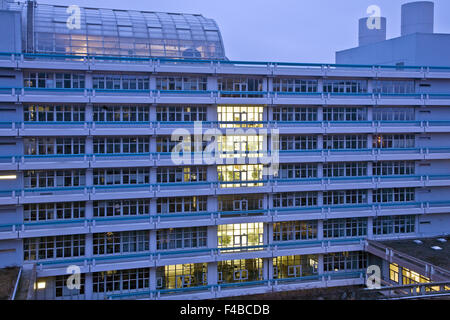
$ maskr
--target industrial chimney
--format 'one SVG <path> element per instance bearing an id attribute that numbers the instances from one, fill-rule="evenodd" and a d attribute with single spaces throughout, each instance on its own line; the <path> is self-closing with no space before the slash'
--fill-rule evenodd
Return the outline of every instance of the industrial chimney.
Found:
<path id="1" fill-rule="evenodd" d="M 380 17 L 380 28 L 369 28 L 370 22 L 368 26 L 368 19 L 374 19 L 369 17 L 359 19 L 359 46 L 361 46 L 386 40 L 386 29 L 387 21 L 385 17 Z"/>
<path id="2" fill-rule="evenodd" d="M 420 33 L 434 33 L 434 3 L 430 1 L 418 1 L 404 4 L 401 8 L 401 35 L 404 36 L 409 34 Z"/>

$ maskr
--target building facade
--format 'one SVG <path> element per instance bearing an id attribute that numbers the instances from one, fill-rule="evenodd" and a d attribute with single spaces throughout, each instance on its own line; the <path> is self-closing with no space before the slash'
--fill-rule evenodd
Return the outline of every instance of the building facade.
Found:
<path id="1" fill-rule="evenodd" d="M 381 16 L 378 21 L 372 17 L 359 19 L 359 24 L 358 47 L 343 50 L 336 52 L 335 57 L 336 64 L 394 65 L 401 66 L 448 66 L 450 63 L 449 55 L 450 49 L 450 34 L 446 33 L 435 33 L 434 28 L 434 2 L 430 1 L 416 1 L 403 4 L 401 7 L 401 32 L 400 36 L 390 39 L 386 39 L 387 27 L 387 19 Z"/>
<path id="2" fill-rule="evenodd" d="M 205 299 L 315 287 L 365 284 L 365 271 L 372 258 L 365 250 L 366 240 L 413 238 L 446 234 L 449 230 L 450 152 L 450 96 L 446 91 L 450 83 L 450 68 L 337 67 L 333 65 L 230 61 L 225 58 L 220 33 L 214 23 L 191 22 L 183 15 L 170 15 L 172 26 L 158 14 L 140 13 L 146 20 L 147 36 L 119 36 L 110 41 L 116 50 L 106 51 L 106 22 L 102 24 L 103 34 L 90 44 L 90 23 L 79 41 L 70 31 L 42 30 L 37 21 L 48 16 L 55 24 L 63 18 L 50 18 L 63 8 L 28 4 L 1 11 L 16 32 L 7 33 L 0 61 L 0 267 L 15 265 L 36 269 L 36 298 L 41 299 Z M 115 15 L 117 31 L 138 13 L 111 10 Z M 183 44 L 181 37 L 195 36 L 195 27 L 204 31 L 203 42 Z M 158 54 L 153 54 L 152 28 L 163 32 Z M 120 49 L 132 37 L 132 53 Z M 70 44 L 57 38 L 65 32 L 70 33 Z M 33 28 L 22 21 L 35 14 Z M 149 45 L 142 54 L 137 53 L 138 43 Z M 176 30 L 177 41 L 168 39 L 169 30 Z M 79 282 L 73 282 L 73 273 L 80 272 Z"/>

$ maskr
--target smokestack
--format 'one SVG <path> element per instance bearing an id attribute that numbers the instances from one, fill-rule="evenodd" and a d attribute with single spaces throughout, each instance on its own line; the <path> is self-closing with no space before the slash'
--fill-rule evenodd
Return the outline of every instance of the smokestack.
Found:
<path id="1" fill-rule="evenodd" d="M 369 17 L 359 19 L 359 46 L 361 46 L 386 40 L 386 29 L 387 21 L 385 17 L 380 17 L 380 24 L 378 29 L 376 25 L 372 25 L 372 20 L 368 24 L 368 19 L 374 19 Z"/>
<path id="2" fill-rule="evenodd" d="M 409 34 L 420 33 L 434 33 L 434 3 L 430 1 L 419 1 L 417 2 L 413 2 L 402 5 L 401 12 L 401 35 L 404 36 Z"/>

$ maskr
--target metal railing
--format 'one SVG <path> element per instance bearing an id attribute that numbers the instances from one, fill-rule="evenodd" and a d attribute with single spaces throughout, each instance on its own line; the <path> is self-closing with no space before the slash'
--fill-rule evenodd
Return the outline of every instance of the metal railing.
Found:
<path id="1" fill-rule="evenodd" d="M 245 282 L 227 283 L 180 288 L 150 290 L 145 290 L 130 292 L 107 294 L 108 299 L 112 300 L 117 299 L 128 299 L 132 298 L 149 299 L 159 299 L 162 295 L 173 294 L 180 294 L 196 292 L 202 292 L 209 293 L 213 296 L 220 291 L 225 291 L 231 289 L 246 289 L 254 287 L 265 287 L 269 293 L 284 283 L 290 282 L 293 283 L 304 283 L 318 281 L 329 281 L 341 279 L 363 279 L 365 273 L 362 269 L 349 272 L 341 272 L 325 273 L 318 275 L 288 278 L 250 281 Z"/>
<path id="2" fill-rule="evenodd" d="M 365 70 L 376 72 L 385 70 L 402 72 L 409 71 L 414 71 L 424 73 L 433 72 L 443 72 L 450 71 L 450 67 L 446 66 L 404 66 L 357 64 L 340 64 L 318 63 L 303 63 L 281 62 L 259 61 L 239 61 L 211 59 L 182 59 L 162 57 L 121 56 L 93 55 L 86 55 L 82 54 L 78 55 L 46 53 L 0 52 L 0 56 L 11 61 L 21 62 L 28 61 L 52 61 L 75 62 L 87 65 L 104 62 L 111 63 L 126 63 L 143 64 L 157 67 L 174 65 L 176 66 L 185 65 L 204 66 L 210 68 L 219 68 L 228 66 L 245 68 L 254 67 L 261 67 L 267 69 L 280 69 L 291 68 L 326 71 L 355 69 L 364 71 Z"/>
<path id="3" fill-rule="evenodd" d="M 282 150 L 274 151 L 270 150 L 256 151 L 221 151 L 215 150 L 211 151 L 199 152 L 182 151 L 178 152 L 158 152 L 126 153 L 66 154 L 28 155 L 16 155 L 0 156 L 0 164 L 14 165 L 18 166 L 25 163 L 28 164 L 51 163 L 56 161 L 62 163 L 84 162 L 87 166 L 89 162 L 98 162 L 116 160 L 140 160 L 144 161 L 165 160 L 171 160 L 175 155 L 175 159 L 182 164 L 193 164 L 195 159 L 208 162 L 217 160 L 216 165 L 227 165 L 230 160 L 232 164 L 240 159 L 249 159 L 250 164 L 259 164 L 260 159 L 264 159 L 268 163 L 273 162 L 272 156 L 282 157 L 299 156 L 316 156 L 325 157 L 346 155 L 351 156 L 365 155 L 370 156 L 395 155 L 409 155 L 414 154 L 424 156 L 443 154 L 442 155 L 450 154 L 450 147 L 435 147 L 433 148 L 396 148 L 374 149 L 325 149 L 303 150 Z M 277 159 L 282 162 L 283 159 Z M 148 161 L 148 165 L 152 164 Z"/>
<path id="4" fill-rule="evenodd" d="M 147 215 L 108 217 L 97 217 L 90 219 L 83 218 L 77 219 L 37 221 L 31 222 L 4 224 L 0 225 L 0 234 L 14 234 L 14 237 L 18 237 L 18 232 L 24 232 L 28 230 L 39 230 L 38 226 L 46 226 L 46 231 L 50 226 L 61 227 L 82 227 L 86 228 L 99 226 L 120 224 L 121 222 L 128 223 L 132 221 L 148 224 L 159 223 L 164 220 L 169 221 L 189 221 L 197 219 L 207 218 L 213 221 L 217 219 L 232 217 L 247 217 L 252 216 L 271 217 L 275 217 L 279 220 L 283 215 L 312 213 L 317 214 L 324 214 L 341 213 L 347 211 L 375 211 L 379 213 L 387 210 L 390 212 L 395 209 L 413 209 L 426 210 L 443 207 L 444 210 L 450 206 L 450 201 L 430 201 L 428 202 L 386 203 L 376 204 L 366 204 L 323 206 L 297 207 L 267 209 L 240 211 L 224 211 L 202 212 L 170 213 Z"/>
<path id="5" fill-rule="evenodd" d="M 367 240 L 366 250 L 373 254 L 374 254 L 383 258 L 393 259 L 395 257 L 396 261 L 399 260 L 404 264 L 404 263 L 408 264 L 408 267 L 417 270 L 425 270 L 426 276 L 430 276 L 430 278 L 437 276 L 443 279 L 450 279 L 450 271 L 447 270 L 438 266 L 433 265 L 427 262 L 414 257 L 389 247 L 382 243 L 375 241 L 371 240 Z"/>
<path id="6" fill-rule="evenodd" d="M 444 282 L 440 282 L 418 283 L 406 285 L 396 285 L 388 286 L 377 289 L 364 289 L 362 293 L 379 293 L 383 295 L 377 299 L 380 300 L 393 300 L 416 299 L 438 297 L 446 296 L 450 296 L 450 281 L 446 281 Z"/>
<path id="7" fill-rule="evenodd" d="M 67 258 L 59 258 L 53 259 L 32 261 L 42 270 L 44 266 L 73 264 L 80 263 L 84 265 L 95 265 L 99 262 L 104 262 L 121 260 L 146 261 L 158 261 L 166 257 L 170 257 L 184 255 L 191 257 L 221 257 L 221 260 L 226 260 L 227 255 L 231 253 L 236 254 L 236 253 L 261 252 L 265 251 L 271 258 L 273 251 L 278 251 L 288 247 L 292 250 L 292 247 L 302 248 L 303 247 L 316 247 L 318 248 L 331 247 L 339 245 L 345 245 L 354 244 L 363 246 L 365 239 L 361 237 L 355 237 L 356 238 L 333 239 L 310 241 L 291 241 L 287 243 L 278 242 L 264 245 L 260 245 L 233 247 L 198 248 L 167 250 L 158 250 L 154 252 L 149 251 L 128 253 L 96 255 L 89 257 Z"/>
<path id="8" fill-rule="evenodd" d="M 206 189 L 221 189 L 223 185 L 226 190 L 228 185 L 252 185 L 257 186 L 272 187 L 295 184 L 296 185 L 323 185 L 332 186 L 333 184 L 352 183 L 364 183 L 379 184 L 385 182 L 402 182 L 400 181 L 413 182 L 450 181 L 450 175 L 393 175 L 391 176 L 366 176 L 344 177 L 306 178 L 275 178 L 256 180 L 228 181 L 204 181 L 157 183 L 153 184 L 147 183 L 107 185 L 75 186 L 40 187 L 17 189 L 11 189 L 1 190 L 5 197 L 25 196 L 29 194 L 45 192 L 62 193 L 77 191 L 84 194 L 94 194 L 102 190 L 120 190 L 139 189 L 145 191 L 158 191 L 180 187 L 184 190 L 193 188 L 197 189 L 200 187 Z M 233 187 L 237 189 L 242 187 Z"/>
<path id="9" fill-rule="evenodd" d="M 203 97 L 213 99 L 231 99 L 235 98 L 262 99 L 282 99 L 288 97 L 295 97 L 299 98 L 304 97 L 322 99 L 340 98 L 355 97 L 375 100 L 395 98 L 428 100 L 437 99 L 450 99 L 450 94 L 445 92 L 423 93 L 381 93 L 359 92 L 294 92 L 260 91 L 234 91 L 212 90 L 172 90 L 138 89 L 134 90 L 126 89 L 106 89 L 84 88 L 47 88 L 25 87 L 0 87 L 0 95 L 17 96 L 22 96 L 46 94 L 58 95 L 58 93 L 63 96 L 71 93 L 84 98 L 101 96 L 110 97 L 121 95 L 128 96 L 137 96 L 142 97 L 146 96 L 155 99 L 174 96 L 187 97 Z"/>

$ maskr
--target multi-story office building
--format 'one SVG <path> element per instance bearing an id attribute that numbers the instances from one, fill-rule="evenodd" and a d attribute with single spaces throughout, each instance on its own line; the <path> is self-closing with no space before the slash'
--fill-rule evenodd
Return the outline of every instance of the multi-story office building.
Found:
<path id="1" fill-rule="evenodd" d="M 441 235 L 449 231 L 450 151 L 450 95 L 445 92 L 450 84 L 450 68 L 404 68 L 284 63 L 233 62 L 226 59 L 218 25 L 202 16 L 89 8 L 81 8 L 80 28 L 67 28 L 67 7 L 27 3 L 21 4 L 3 3 L 0 24 L 5 31 L 1 34 L 0 85 L 0 266 L 18 265 L 36 272 L 36 298 L 45 299 L 205 299 L 303 288 L 365 284 L 365 268 L 376 260 L 365 251 L 366 240 L 394 239 Z M 74 271 L 80 270 L 80 287 L 67 287 L 67 281 Z"/>

